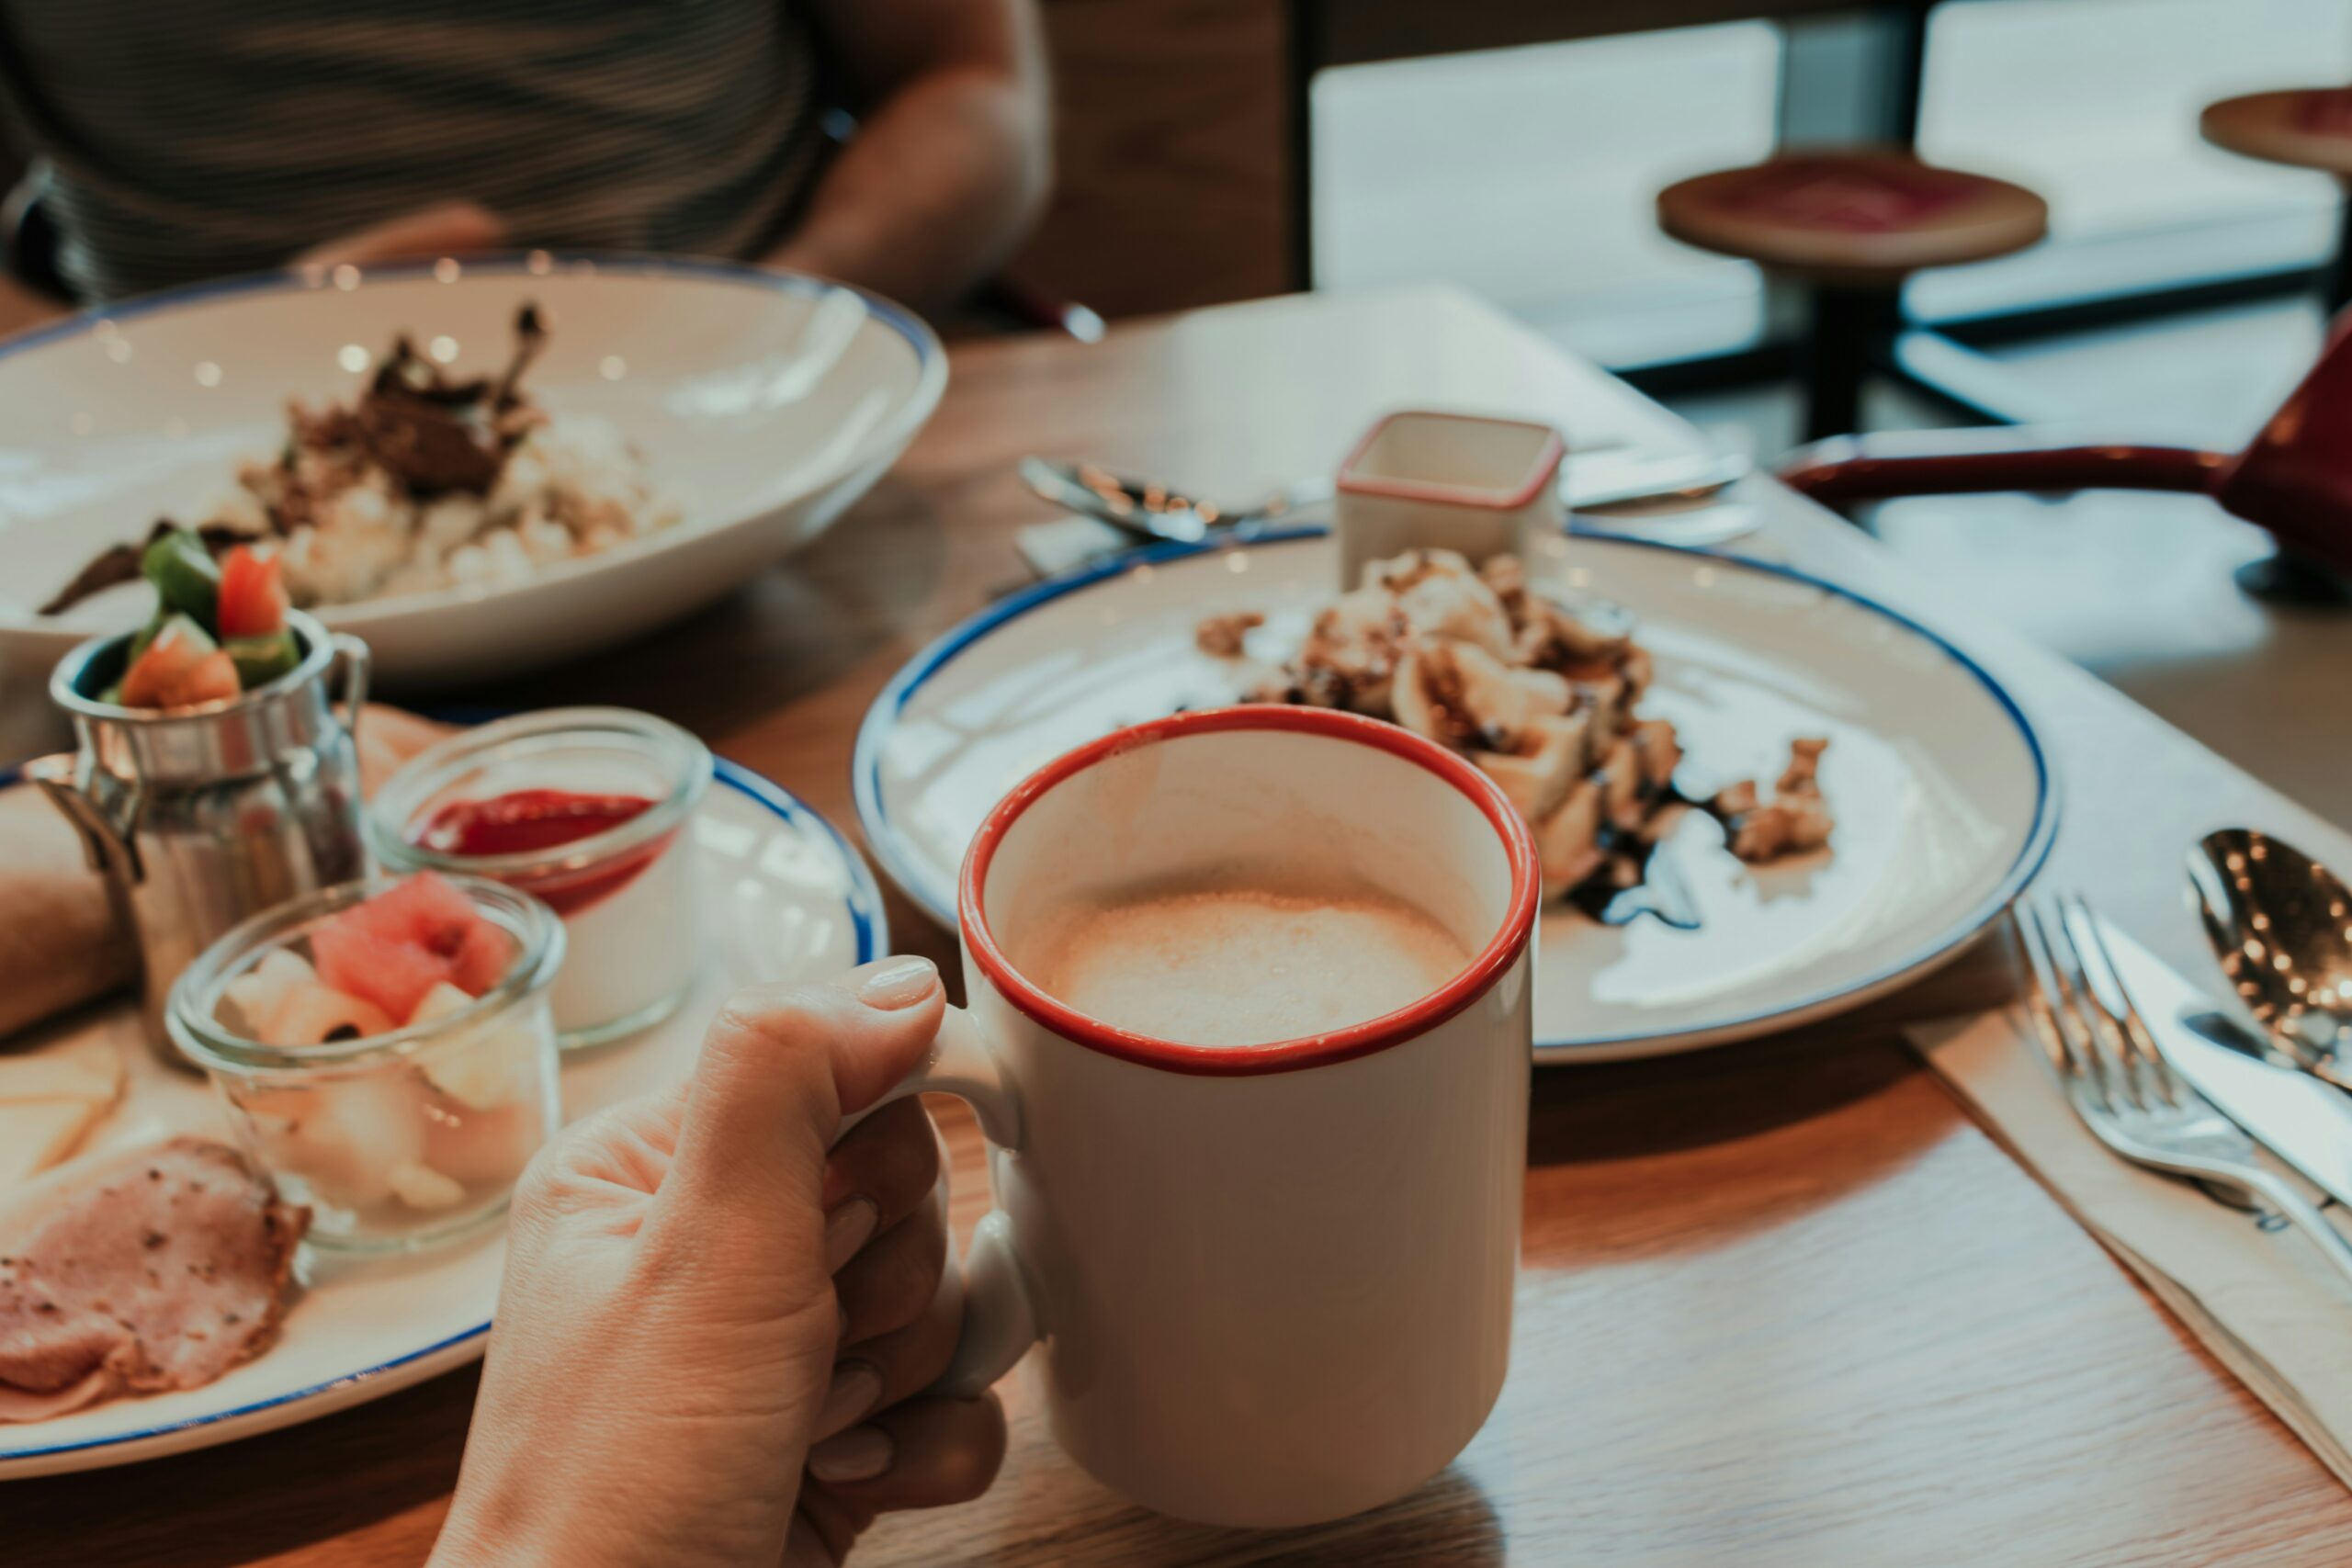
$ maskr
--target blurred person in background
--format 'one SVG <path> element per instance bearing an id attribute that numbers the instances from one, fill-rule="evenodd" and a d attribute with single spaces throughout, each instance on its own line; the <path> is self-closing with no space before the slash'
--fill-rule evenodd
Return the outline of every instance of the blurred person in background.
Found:
<path id="1" fill-rule="evenodd" d="M 1033 0 L 0 0 L 0 135 L 28 164 L 9 206 L 12 276 L 0 278 L 0 334 L 72 310 L 192 281 L 306 262 L 368 262 L 523 246 L 665 253 L 744 259 L 852 281 L 923 308 L 950 304 L 1006 257 L 1040 209 L 1049 178 L 1045 69 Z"/>

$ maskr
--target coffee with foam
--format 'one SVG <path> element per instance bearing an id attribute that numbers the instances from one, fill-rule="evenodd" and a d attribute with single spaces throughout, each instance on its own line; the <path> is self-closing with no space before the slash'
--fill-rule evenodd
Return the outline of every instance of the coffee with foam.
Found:
<path id="1" fill-rule="evenodd" d="M 1145 889 L 1072 902 L 1021 945 L 1023 970 L 1041 988 L 1078 1011 L 1121 1029 L 1179 1043 L 1215 1046 L 1252 1045 L 1328 1033 L 1395 1011 L 1439 989 L 1469 964 L 1468 950 L 1436 920 L 1402 899 L 1367 891 L 1324 897 L 1247 883 L 1216 883 Z"/>

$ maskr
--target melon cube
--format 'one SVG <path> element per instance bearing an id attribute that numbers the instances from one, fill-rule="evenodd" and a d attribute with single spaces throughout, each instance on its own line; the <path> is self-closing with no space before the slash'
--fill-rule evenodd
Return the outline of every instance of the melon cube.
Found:
<path id="1" fill-rule="evenodd" d="M 390 1017 L 403 1020 L 413 1017 L 420 1001 L 437 985 L 453 979 L 453 959 L 424 946 L 390 938 L 346 916 L 322 923 L 311 931 L 311 949 L 320 978 L 327 987 L 368 1002 Z M 356 914 L 370 907 L 365 904 L 350 913 Z"/>
<path id="2" fill-rule="evenodd" d="M 280 1047 L 313 1046 L 341 1040 L 370 1037 L 390 1032 L 395 1026 L 390 1016 L 370 1000 L 315 980 L 290 986 L 254 1032 L 262 1043 Z"/>
<path id="3" fill-rule="evenodd" d="M 250 970 L 225 987 L 225 998 L 235 1007 L 246 1033 L 256 1038 L 288 995 L 300 987 L 317 984 L 316 975 L 310 964 L 289 948 L 272 949 Z"/>
<path id="4" fill-rule="evenodd" d="M 503 977 L 514 958 L 514 942 L 505 931 L 484 917 L 469 927 L 453 959 L 454 985 L 475 998 L 492 988 Z"/>
<path id="5" fill-rule="evenodd" d="M 415 874 L 337 918 L 389 940 L 418 946 L 443 956 L 457 955 L 469 931 L 485 920 L 469 898 L 437 873 L 427 871 Z"/>

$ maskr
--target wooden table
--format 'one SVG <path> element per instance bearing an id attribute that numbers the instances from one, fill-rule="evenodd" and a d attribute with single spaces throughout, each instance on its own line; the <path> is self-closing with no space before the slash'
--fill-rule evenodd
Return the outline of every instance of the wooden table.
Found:
<path id="1" fill-rule="evenodd" d="M 1980 1131 L 1896 1042 L 1901 1021 L 1998 1001 L 2011 983 L 2004 953 L 1987 946 L 1895 999 L 1791 1036 L 1673 1060 L 1537 1073 L 1514 1366 L 1498 1410 L 1459 1463 L 1412 1496 L 1370 1517 L 1306 1531 L 1260 1536 L 1174 1525 L 1123 1505 L 1058 1457 L 1019 1381 L 1007 1385 L 1013 1448 L 998 1488 L 972 1506 L 884 1520 L 854 1556 L 859 1568 L 973 1562 L 1012 1564 L 1917 1564 L 2338 1563 L 2352 1556 L 2352 1500 Z M 1677 438 L 1670 417 L 1460 295 L 1422 292 L 1262 302 L 1134 326 L 1094 349 L 1040 338 L 960 348 L 946 403 L 899 470 L 817 547 L 683 628 L 490 699 L 623 701 L 669 712 L 850 826 L 849 741 L 869 697 L 916 647 L 1017 576 L 1011 536 L 1040 514 L 1010 470 L 1030 450 L 1073 453 L 1236 495 L 1330 465 L 1373 414 L 1403 402 L 1498 410 L 1556 419 L 1576 441 Z M 475 1382 L 468 1371 L 307 1427 L 138 1468 L 0 1486 L 0 1563 L 345 1568 L 420 1562 L 444 1513 Z M 1963 637 L 2024 698 L 2055 746 L 2069 800 L 2053 870 L 2179 964 L 2199 963 L 2200 942 L 2178 896 L 2178 852 L 2200 829 L 2249 821 L 2350 860 L 2352 842 L 2076 671 L 1992 626 L 1952 627 L 1934 592 L 1845 525 L 1758 480 L 1770 527 L 1755 547 L 1846 579 Z M 984 1204 L 977 1134 L 950 1113 L 963 1224 Z M 947 938 L 894 898 L 898 945 L 947 958 Z"/>

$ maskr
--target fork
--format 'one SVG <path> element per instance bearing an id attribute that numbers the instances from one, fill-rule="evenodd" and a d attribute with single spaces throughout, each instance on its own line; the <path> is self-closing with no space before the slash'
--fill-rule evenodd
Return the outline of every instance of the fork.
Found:
<path id="1" fill-rule="evenodd" d="M 2338 1270 L 2352 1280 L 2352 1246 L 2290 1181 L 2260 1162 L 2256 1142 L 2176 1073 L 2162 1055 L 2111 962 L 2097 915 L 2079 895 L 2055 899 L 2027 898 L 2011 914 L 2036 981 L 2028 997 L 2029 1010 L 2078 1119 L 2115 1154 L 2140 1166 L 2199 1182 L 2224 1200 L 2250 1209 L 2265 1207 L 2302 1231 Z"/>

